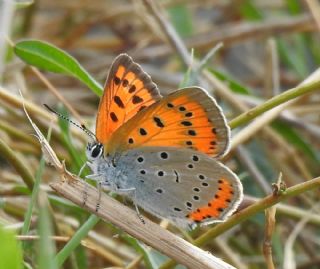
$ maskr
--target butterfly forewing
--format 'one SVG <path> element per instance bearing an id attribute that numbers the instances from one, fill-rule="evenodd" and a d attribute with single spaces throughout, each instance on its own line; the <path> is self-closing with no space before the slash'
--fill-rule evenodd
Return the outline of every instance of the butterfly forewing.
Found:
<path id="1" fill-rule="evenodd" d="M 132 193 L 132 198 L 136 203 L 147 211 L 161 218 L 168 218 L 180 226 L 184 227 L 195 222 L 206 224 L 223 220 L 236 209 L 242 197 L 242 187 L 238 177 L 226 167 L 205 154 L 191 150 L 168 147 L 143 147 L 134 150 L 130 150 L 120 157 L 117 162 L 117 169 L 120 171 L 123 178 L 119 179 L 120 187 L 124 189 L 135 188 L 135 193 Z"/>
<path id="2" fill-rule="evenodd" d="M 120 54 L 115 60 L 112 65 L 104 88 L 104 93 L 101 99 L 96 120 L 96 134 L 97 140 L 101 143 L 106 143 L 112 134 L 122 125 L 140 111 L 149 106 L 161 98 L 156 85 L 152 81 L 149 75 L 144 72 L 139 65 L 134 62 L 127 54 Z"/>
<path id="3" fill-rule="evenodd" d="M 226 152 L 229 144 L 229 128 L 219 107 L 216 103 L 203 89 L 196 87 L 192 87 L 179 90 L 170 94 L 139 113 L 118 129 L 111 138 L 106 148 L 106 152 L 112 155 L 130 149 L 145 146 L 170 146 L 175 147 L 188 148 L 202 152 L 214 157 L 222 155 Z"/>

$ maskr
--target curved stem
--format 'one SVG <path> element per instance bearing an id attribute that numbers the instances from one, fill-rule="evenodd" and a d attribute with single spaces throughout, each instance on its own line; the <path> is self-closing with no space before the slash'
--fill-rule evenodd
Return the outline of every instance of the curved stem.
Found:
<path id="1" fill-rule="evenodd" d="M 295 98 L 316 90 L 320 89 L 320 81 L 316 81 L 311 83 L 302 85 L 286 91 L 270 99 L 262 104 L 255 107 L 241 114 L 229 122 L 229 125 L 231 129 L 237 128 L 241 125 L 245 124 L 265 112 L 277 106 Z"/>

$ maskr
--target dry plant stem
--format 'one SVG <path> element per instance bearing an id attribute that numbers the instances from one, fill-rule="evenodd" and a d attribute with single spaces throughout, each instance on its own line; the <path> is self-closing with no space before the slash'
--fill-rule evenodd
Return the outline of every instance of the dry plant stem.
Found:
<path id="1" fill-rule="evenodd" d="M 302 218 L 308 217 L 309 219 L 309 223 L 315 225 L 320 226 L 320 217 L 318 214 L 306 211 L 306 210 L 296 207 L 288 205 L 281 203 L 280 203 L 275 206 L 277 211 L 277 214 L 292 218 L 296 220 L 300 220 Z M 244 200 L 248 203 L 252 204 L 257 202 L 261 200 L 260 199 L 252 196 L 244 195 Z"/>
<path id="2" fill-rule="evenodd" d="M 310 218 L 306 217 L 302 219 L 294 226 L 294 228 L 288 237 L 285 243 L 284 247 L 284 251 L 283 268 L 286 269 L 291 269 L 296 268 L 296 256 L 294 245 L 297 238 L 304 228 L 307 223 L 308 223 L 309 219 Z M 316 204 L 317 205 L 313 205 L 312 209 L 314 209 L 319 206 Z"/>
<path id="3" fill-rule="evenodd" d="M 125 269 L 131 269 L 138 268 L 138 266 L 143 259 L 143 255 L 141 255 L 137 257 L 126 266 Z"/>
<path id="4" fill-rule="evenodd" d="M 263 245 L 263 253 L 266 261 L 267 267 L 269 269 L 273 269 L 275 268 L 273 263 L 272 252 L 272 236 L 275 226 L 275 219 L 276 207 L 271 207 L 267 209 L 266 210 L 266 222 L 265 233 L 265 237 Z"/>
<path id="5" fill-rule="evenodd" d="M 224 42 L 226 47 L 252 39 L 271 37 L 285 33 L 287 34 L 299 32 L 314 31 L 317 27 L 311 16 L 302 15 L 275 21 L 266 21 L 250 23 L 241 23 L 231 24 L 221 27 L 215 31 L 207 32 L 209 33 L 199 34 L 185 40 L 184 42 L 188 48 L 193 48 L 197 50 L 205 49 L 209 49 L 219 42 Z M 140 58 L 149 58 L 162 57 L 171 53 L 172 53 L 172 49 L 168 45 L 164 44 L 162 45 L 157 45 L 147 48 L 136 56 Z"/>
<path id="6" fill-rule="evenodd" d="M 10 91 L 5 89 L 0 86 L 0 99 L 8 104 L 17 108 L 22 108 L 22 102 L 20 97 L 11 93 L 10 92 Z M 50 113 L 31 102 L 26 100 L 25 101 L 25 105 L 28 111 L 33 115 L 39 116 L 45 119 L 46 120 L 50 121 L 54 120 L 54 116 Z"/>
<path id="7" fill-rule="evenodd" d="M 226 239 L 219 237 L 214 240 L 215 244 L 219 247 L 220 251 L 227 257 L 228 261 L 229 261 L 238 269 L 248 269 L 248 268 L 241 259 L 241 258 L 228 244 Z"/>
<path id="8" fill-rule="evenodd" d="M 87 237 L 85 240 L 81 240 L 80 242 L 82 245 L 96 253 L 104 259 L 110 263 L 118 266 L 123 265 L 123 260 L 130 260 L 137 256 L 133 254 L 129 256 L 124 248 L 123 250 L 123 245 L 121 245 L 117 242 L 113 242 L 112 239 L 102 234 L 97 233 L 93 230 L 90 230 Z M 55 213 L 57 222 L 59 225 L 60 230 L 64 233 L 69 236 L 67 241 L 71 239 L 75 232 L 79 228 L 79 224 L 77 220 L 68 218 L 66 221 L 65 215 L 56 215 Z"/>
<path id="9" fill-rule="evenodd" d="M 319 258 L 315 258 L 308 262 L 303 263 L 297 266 L 296 268 L 299 269 L 305 269 L 316 268 L 316 265 L 319 269 L 320 263 L 320 258 L 318 257 Z"/>
<path id="10" fill-rule="evenodd" d="M 70 112 L 76 119 L 80 124 L 82 124 L 82 120 L 80 115 L 79 114 L 71 105 L 60 93 L 52 84 L 47 78 L 43 76 L 41 72 L 36 68 L 35 67 L 31 67 L 31 69 L 38 77 L 47 87 L 57 98 L 57 99 L 61 101 Z"/>
<path id="11" fill-rule="evenodd" d="M 192 268 L 206 269 L 213 268 L 234 268 L 219 259 L 196 247 L 186 241 L 163 229 L 147 219 L 145 219 L 145 224 L 143 224 L 135 212 L 107 195 L 102 195 L 101 202 L 100 201 L 101 206 L 98 212 L 96 212 L 96 206 L 98 194 L 98 190 L 82 181 L 76 179 L 67 173 L 62 176 L 67 177 L 67 180 L 57 182 L 50 185 L 55 191 L 69 200 L 80 206 L 83 206 L 83 192 L 86 188 L 88 197 L 87 203 L 84 207 L 90 212 L 95 214 L 104 220 L 109 221 L 132 236 L 144 242 L 180 263 Z"/>
<path id="12" fill-rule="evenodd" d="M 57 121 L 56 117 L 45 109 L 27 100 L 24 101 L 27 110 L 28 110 L 30 114 L 41 118 L 44 120 L 48 121 L 57 122 Z M 10 91 L 5 89 L 0 86 L 0 99 L 7 104 L 20 109 L 22 108 L 22 101 L 20 97 L 11 93 L 10 92 Z M 86 142 L 86 138 L 83 134 L 83 132 L 81 132 L 75 128 L 71 128 L 70 130 L 74 136 L 78 138 L 81 142 L 82 141 Z"/>
<path id="13" fill-rule="evenodd" d="M 252 205 L 244 209 L 240 212 L 233 215 L 226 221 L 222 223 L 217 225 L 203 234 L 194 241 L 197 246 L 202 246 L 204 245 L 214 238 L 223 233 L 242 222 L 254 215 L 282 201 L 290 197 L 296 196 L 310 190 L 320 187 L 320 176 L 311 180 L 296 185 L 289 188 L 283 193 L 279 195 L 270 195 L 264 198 Z M 176 263 L 172 261 L 168 261 L 159 268 L 164 269 L 171 268 Z"/>
<path id="14" fill-rule="evenodd" d="M 116 266 L 121 266 L 123 265 L 123 261 L 119 258 L 109 252 L 107 252 L 104 248 L 93 243 L 88 240 L 81 240 L 81 245 L 94 252 L 107 261 L 111 263 Z M 36 241 L 40 239 L 41 238 L 37 235 L 18 235 L 15 237 L 19 240 L 24 241 Z M 67 243 L 71 238 L 72 237 L 64 236 L 50 236 L 50 240 L 51 239 L 57 242 L 63 242 Z"/>
<path id="15" fill-rule="evenodd" d="M 6 159 L 10 165 L 12 165 L 21 177 L 29 189 L 32 190 L 33 188 L 34 183 L 34 179 L 31 173 L 28 168 L 9 147 L 4 141 L 0 139 L 0 155 Z"/>
<path id="16" fill-rule="evenodd" d="M 172 47 L 175 50 L 180 52 L 180 56 L 186 66 L 191 66 L 192 62 L 192 60 L 186 47 L 182 41 L 177 35 L 175 30 L 166 18 L 165 18 L 160 10 L 161 8 L 160 6 L 156 6 L 157 2 L 156 1 L 148 0 L 142 0 L 147 9 L 154 17 L 165 34 L 169 43 Z"/>
<path id="17" fill-rule="evenodd" d="M 271 192 L 271 188 L 269 184 L 262 174 L 244 146 L 240 145 L 239 145 L 236 150 L 238 154 L 237 154 L 240 161 L 248 170 L 249 173 L 257 183 L 264 192 L 266 194 L 270 194 Z"/>
<path id="18" fill-rule="evenodd" d="M 0 120 L 0 129 L 4 130 L 5 132 L 9 134 L 10 137 L 18 138 L 19 142 L 21 141 L 25 142 L 29 144 L 34 148 L 35 146 L 38 150 L 39 149 L 39 145 L 37 141 L 31 136 L 25 133 L 25 130 L 22 130 L 7 123 L 6 121 Z"/>
<path id="19" fill-rule="evenodd" d="M 106 250 L 103 246 L 100 246 L 94 243 L 89 240 L 82 240 L 82 245 L 94 252 L 105 260 L 114 265 L 115 266 L 123 266 L 123 259 Z"/>
<path id="20" fill-rule="evenodd" d="M 307 166 L 298 150 L 291 144 L 287 141 L 278 133 L 273 131 L 273 132 L 268 133 L 268 137 L 263 133 L 261 137 L 263 142 L 263 139 L 265 143 L 269 140 L 283 150 L 287 155 L 289 160 L 291 160 L 294 165 L 298 169 L 304 179 L 311 179 L 312 177 L 312 173 L 308 170 Z"/>
<path id="21" fill-rule="evenodd" d="M 266 58 L 265 70 L 265 74 L 264 85 L 265 91 L 264 96 L 265 98 L 269 98 L 280 93 L 280 89 L 279 82 L 280 81 L 279 74 L 279 61 L 277 51 L 276 42 L 274 38 L 270 38 L 267 42 L 266 47 L 266 53 L 265 60 Z"/>
<path id="22" fill-rule="evenodd" d="M 161 11 L 155 7 L 154 1 L 148 0 L 143 0 L 144 3 L 148 11 L 152 14 L 159 24 L 159 25 L 166 35 L 168 41 L 173 48 L 180 56 L 185 66 L 187 67 L 191 66 L 193 60 L 188 51 L 182 40 L 178 35 L 173 27 L 165 18 Z M 238 99 L 236 99 L 230 89 L 229 89 L 219 80 L 212 74 L 206 70 L 201 70 L 203 75 L 212 85 L 216 87 L 216 90 L 219 95 L 230 103 L 233 107 L 242 112 L 247 110 L 247 107 L 242 104 Z"/>
<path id="23" fill-rule="evenodd" d="M 307 4 L 311 13 L 316 24 L 318 28 L 318 31 L 320 31 L 320 6 L 318 1 L 316 0 L 305 0 L 305 1 Z"/>

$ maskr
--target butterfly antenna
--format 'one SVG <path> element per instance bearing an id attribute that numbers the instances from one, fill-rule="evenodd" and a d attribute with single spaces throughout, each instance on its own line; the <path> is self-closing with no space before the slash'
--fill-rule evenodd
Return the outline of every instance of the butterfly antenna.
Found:
<path id="1" fill-rule="evenodd" d="M 79 125 L 79 124 L 73 121 L 64 115 L 61 114 L 50 107 L 46 104 L 43 104 L 44 108 L 45 107 L 51 112 L 55 114 L 61 118 L 67 121 L 80 129 L 85 132 L 85 133 L 96 141 L 97 141 L 95 134 L 88 129 L 86 127 L 84 124 Z"/>

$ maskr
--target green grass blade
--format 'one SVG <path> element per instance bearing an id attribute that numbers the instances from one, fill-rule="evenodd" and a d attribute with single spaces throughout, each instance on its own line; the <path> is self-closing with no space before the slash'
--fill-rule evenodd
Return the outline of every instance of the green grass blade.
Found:
<path id="1" fill-rule="evenodd" d="M 43 157 L 42 157 L 40 161 L 39 167 L 36 173 L 35 182 L 32 192 L 31 197 L 26 214 L 25 215 L 24 224 L 21 233 L 23 235 L 27 235 L 30 227 L 33 210 L 35 204 L 37 199 L 40 186 L 41 178 L 41 176 L 43 172 L 45 164 L 45 161 Z M 25 243 L 27 242 L 23 242 L 23 247 L 25 247 Z"/>
<path id="2" fill-rule="evenodd" d="M 277 120 L 272 123 L 272 127 L 286 139 L 289 143 L 293 145 L 298 149 L 309 157 L 314 163 L 314 165 L 318 165 L 320 164 L 320 160 L 318 158 L 316 154 L 316 152 L 312 147 L 304 138 L 304 137 L 299 134 L 295 129 L 290 126 L 290 124 L 280 121 Z"/>
<path id="3" fill-rule="evenodd" d="M 102 86 L 85 70 L 75 58 L 68 54 L 64 51 L 48 43 L 42 41 L 36 40 L 26 40 L 17 43 L 14 48 L 15 54 L 24 61 L 29 64 L 37 67 L 40 69 L 50 71 L 56 73 L 60 73 L 64 74 L 69 75 L 78 79 L 89 87 L 93 92 L 99 96 L 103 95 L 102 94 Z"/>
<path id="4" fill-rule="evenodd" d="M 285 2 L 287 6 L 289 13 L 293 15 L 297 15 L 297 14 L 301 13 L 301 5 L 303 5 L 299 2 L 301 1 L 293 0 L 286 0 Z"/>
<path id="5" fill-rule="evenodd" d="M 184 75 L 183 80 L 180 82 L 179 87 L 180 88 L 182 88 L 190 86 L 195 82 L 192 77 L 193 70 L 193 66 L 191 64 L 191 67 L 190 65 Z M 191 53 L 192 62 L 194 59 L 194 51 L 192 48 Z"/>
<path id="6" fill-rule="evenodd" d="M 21 233 L 23 235 L 27 235 L 29 230 L 34 206 L 37 200 L 38 194 L 40 188 L 41 178 L 45 165 L 45 161 L 43 157 L 42 157 L 40 161 L 39 167 L 36 173 L 34 185 L 32 191 L 31 197 L 26 214 L 25 215 L 24 224 Z M 49 129 L 47 137 L 47 140 L 50 141 L 51 133 L 51 129 Z M 25 247 L 25 241 L 22 246 Z"/>
<path id="7" fill-rule="evenodd" d="M 22 253 L 20 245 L 17 241 L 15 237 L 15 235 L 12 231 L 6 230 L 1 226 L 0 227 L 0 237 L 1 241 L 0 246 L 0 269 L 21 269 L 23 260 L 22 259 Z"/>
<path id="8" fill-rule="evenodd" d="M 47 197 L 45 193 L 40 193 L 38 199 L 39 216 L 38 229 L 38 233 L 40 237 L 38 248 L 38 267 L 36 268 L 43 269 L 58 269 L 56 262 L 54 259 L 55 249 L 55 245 L 50 237 L 52 234 L 53 229 L 52 225 L 51 218 L 48 207 L 48 202 Z"/>
<path id="9" fill-rule="evenodd" d="M 72 159 L 72 164 L 73 164 L 72 168 L 73 172 L 74 172 L 78 173 L 80 169 L 83 165 L 85 162 L 85 158 L 81 158 L 86 156 L 81 156 L 73 144 L 71 134 L 70 136 L 69 122 L 64 119 L 59 117 L 58 121 L 62 136 L 62 139 Z M 60 114 L 65 115 L 66 118 L 69 118 L 68 112 L 64 107 L 60 106 L 59 105 L 57 109 Z"/>
<path id="10" fill-rule="evenodd" d="M 191 36 L 193 32 L 193 28 L 192 17 L 189 11 L 186 7 L 185 5 L 180 4 L 172 7 L 168 9 L 168 14 L 169 12 L 170 19 L 177 32 L 178 32 L 181 37 L 186 37 Z"/>
<path id="11" fill-rule="evenodd" d="M 220 80 L 227 83 L 228 86 L 233 92 L 246 95 L 252 95 L 251 91 L 247 88 L 235 80 L 231 78 L 227 75 L 219 71 L 215 70 L 211 68 L 208 68 L 208 71 L 212 73 Z"/>
<path id="12" fill-rule="evenodd" d="M 291 67 L 294 72 L 302 79 L 307 75 L 309 71 L 307 69 L 304 50 L 307 48 L 303 39 L 301 35 L 294 35 L 290 43 L 280 38 L 277 39 L 277 45 L 279 52 L 280 57 L 283 62 L 289 67 Z"/>
<path id="13" fill-rule="evenodd" d="M 262 14 L 255 6 L 252 2 L 251 0 L 245 0 L 247 1 L 242 1 L 244 2 L 240 5 L 239 6 L 241 15 L 245 18 L 252 21 L 257 21 L 263 19 L 263 15 Z"/>
<path id="14" fill-rule="evenodd" d="M 87 221 L 81 226 L 73 236 L 72 238 L 65 246 L 56 256 L 54 260 L 55 260 L 58 265 L 60 268 L 65 261 L 71 254 L 76 247 L 78 247 L 82 239 L 87 236 L 88 232 L 98 223 L 100 219 L 95 215 L 91 215 Z"/>

